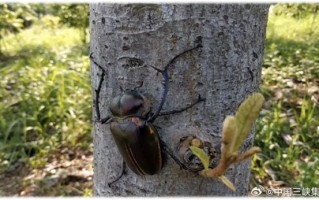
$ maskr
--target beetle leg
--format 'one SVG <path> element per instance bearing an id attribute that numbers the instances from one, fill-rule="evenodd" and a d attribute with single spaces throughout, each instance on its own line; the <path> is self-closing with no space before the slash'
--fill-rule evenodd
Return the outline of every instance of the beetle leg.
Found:
<path id="1" fill-rule="evenodd" d="M 89 56 L 91 61 L 97 66 L 98 66 L 98 68 L 102 70 L 102 72 L 106 73 L 105 69 L 95 61 L 93 55 L 95 53 L 91 52 Z"/>
<path id="2" fill-rule="evenodd" d="M 102 86 L 102 82 L 103 84 L 105 74 L 103 70 L 102 72 L 101 79 L 100 79 L 98 87 L 95 91 L 96 95 L 95 96 L 95 105 L 96 103 L 95 107 L 96 111 L 97 119 L 100 120 L 100 114 L 99 103 L 99 99 L 100 93 Z"/>
<path id="3" fill-rule="evenodd" d="M 203 102 L 207 99 L 201 97 L 199 94 L 198 97 L 197 101 L 183 108 L 170 111 L 163 112 L 159 113 L 158 117 L 159 116 L 162 116 L 174 114 L 180 113 L 187 110 L 191 108 L 197 104 L 201 102 Z"/>
<path id="4" fill-rule="evenodd" d="M 159 70 L 159 71 L 162 75 L 164 80 L 163 80 L 162 84 L 164 89 L 163 90 L 161 98 L 160 104 L 158 108 L 154 114 L 146 121 L 148 122 L 152 122 L 150 123 L 154 122 L 154 121 L 157 117 L 161 110 L 165 102 L 167 96 L 168 90 L 168 81 L 169 83 L 168 78 L 169 80 L 168 74 L 166 69 L 163 71 L 156 68 L 153 69 Z"/>
<path id="5" fill-rule="evenodd" d="M 187 53 L 198 48 L 204 47 L 200 44 L 198 44 L 198 45 L 190 49 L 186 50 L 183 52 L 177 55 L 172 59 L 171 60 L 165 67 L 164 69 L 167 70 L 175 61 L 176 60 L 180 57 L 186 53 Z"/>
<path id="6" fill-rule="evenodd" d="M 122 176 L 126 174 L 126 164 L 124 160 L 123 160 L 121 173 L 120 174 L 116 179 L 111 182 L 108 183 L 108 186 L 111 187 L 111 185 L 118 181 Z"/>
<path id="7" fill-rule="evenodd" d="M 174 160 L 177 165 L 179 165 L 180 169 L 188 170 L 188 168 L 174 155 L 167 147 L 167 146 L 162 145 L 163 151 L 167 154 Z"/>
<path id="8" fill-rule="evenodd" d="M 168 147 L 165 142 L 161 139 L 160 140 L 162 148 L 163 151 L 167 154 L 174 160 L 177 165 L 179 165 L 180 169 L 188 170 L 192 172 L 197 173 L 195 172 L 190 169 L 177 158 Z"/>
<path id="9" fill-rule="evenodd" d="M 179 54 L 169 61 L 167 65 L 165 65 L 164 70 L 162 70 L 153 66 L 150 65 L 148 66 L 154 69 L 158 72 L 162 74 L 163 78 L 163 83 L 162 81 L 163 89 L 163 90 L 159 107 L 158 108 L 154 114 L 146 121 L 150 122 L 154 122 L 154 120 L 158 117 L 161 110 L 166 100 L 167 95 L 169 87 L 169 83 L 168 68 L 173 65 L 174 62 L 180 57 L 186 53 L 196 49 L 199 48 L 203 47 L 201 46 L 203 45 L 199 44 L 198 45 Z"/>
<path id="10" fill-rule="evenodd" d="M 112 118 L 109 116 L 107 117 L 106 117 L 98 121 L 102 124 L 106 124 L 110 123 Z"/>
<path id="11" fill-rule="evenodd" d="M 100 92 L 102 87 L 102 84 L 104 80 L 105 74 L 106 73 L 102 66 L 97 63 L 94 59 L 93 55 L 93 51 L 90 55 L 90 58 L 93 63 L 99 67 L 102 71 L 101 77 L 98 86 L 97 90 L 96 88 L 95 91 L 96 95 L 95 96 L 95 107 L 97 119 L 96 121 L 101 123 L 102 124 L 108 124 L 110 121 L 111 117 L 108 117 L 110 116 L 101 119 L 99 105 Z"/>
<path id="12" fill-rule="evenodd" d="M 99 106 L 99 102 L 100 92 L 102 87 L 102 83 L 104 80 L 105 73 L 106 72 L 102 71 L 101 79 L 100 79 L 98 87 L 95 91 L 96 95 L 95 96 L 95 106 L 97 118 L 97 121 L 101 123 L 102 124 L 108 124 L 110 121 L 111 117 L 107 116 L 107 117 L 101 119 Z"/>

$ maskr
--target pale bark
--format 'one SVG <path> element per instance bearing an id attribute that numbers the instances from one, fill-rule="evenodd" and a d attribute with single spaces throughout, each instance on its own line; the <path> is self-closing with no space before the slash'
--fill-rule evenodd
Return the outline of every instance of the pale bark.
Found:
<path id="1" fill-rule="evenodd" d="M 125 56 L 138 58 L 146 64 L 161 68 L 171 60 L 175 55 L 195 46 L 197 41 L 202 40 L 203 48 L 191 52 L 183 56 L 169 69 L 170 85 L 167 101 L 163 107 L 163 111 L 180 108 L 196 100 L 198 93 L 207 100 L 182 113 L 164 117 L 158 117 L 154 124 L 158 129 L 160 136 L 174 150 L 180 138 L 186 135 L 195 135 L 214 144 L 218 149 L 220 144 L 222 123 L 226 115 L 233 114 L 241 102 L 251 93 L 259 90 L 264 43 L 268 9 L 268 5 L 256 4 L 227 4 L 223 5 L 213 4 L 184 4 L 180 5 L 168 4 L 127 5 L 119 4 L 91 4 L 90 11 L 91 50 L 94 54 L 96 61 L 104 67 L 106 73 L 100 97 L 101 117 L 109 115 L 108 105 L 111 99 L 120 93 L 120 85 L 125 89 L 131 89 L 137 86 L 139 81 L 144 80 L 144 86 L 139 89 L 141 93 L 152 97 L 154 101 L 154 111 L 158 105 L 162 89 L 161 83 L 162 79 L 153 68 L 141 67 L 143 63 L 125 63 L 125 59 L 118 59 Z M 232 192 L 217 180 L 203 178 L 181 169 L 168 156 L 162 170 L 157 175 L 141 177 L 128 170 L 127 174 L 110 188 L 107 183 L 113 180 L 120 172 L 122 160 L 108 126 L 94 123 L 94 192 L 96 196 L 174 196 L 178 195 L 187 196 L 192 195 L 217 196 L 247 195 L 249 186 L 250 170 L 250 160 L 229 169 L 225 175 L 237 186 L 237 192 Z M 93 90 L 98 87 L 101 71 L 97 66 L 91 63 L 92 84 Z M 242 149 L 246 149 L 252 145 L 253 135 L 251 133 Z"/>

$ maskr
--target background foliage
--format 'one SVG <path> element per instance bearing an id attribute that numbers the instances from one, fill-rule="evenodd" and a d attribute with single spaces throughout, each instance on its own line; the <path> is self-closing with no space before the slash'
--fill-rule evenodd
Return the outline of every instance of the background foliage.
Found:
<path id="1" fill-rule="evenodd" d="M 0 170 L 0 195 L 43 196 L 92 196 L 92 146 L 91 127 L 92 121 L 88 50 L 88 4 L 0 4 Z M 318 102 L 319 96 L 319 56 L 318 4 L 278 4 L 270 8 L 261 89 L 266 98 L 266 103 L 257 122 L 255 145 L 262 148 L 263 152 L 253 158 L 252 169 L 251 187 L 262 185 L 268 187 L 318 187 L 319 163 L 319 118 Z"/>
<path id="2" fill-rule="evenodd" d="M 317 145 L 319 141 L 319 67 L 319 26 L 318 5 L 314 4 L 280 4 L 270 8 L 267 31 L 266 49 L 265 50 L 261 89 L 267 100 L 266 104 L 258 121 L 255 140 L 255 144 L 263 149 L 263 153 L 255 157 L 253 161 L 252 168 L 253 177 L 251 183 L 252 186 L 261 185 L 269 187 L 298 187 L 313 188 L 319 186 L 319 146 Z"/>
<path id="3" fill-rule="evenodd" d="M 0 12 L 6 12 L 8 17 L 7 21 L 1 23 L 1 30 L 7 30 L 5 36 L 1 38 L 2 50 L 0 66 L 0 163 L 1 177 L 0 192 L 9 195 L 17 194 L 22 195 L 90 195 L 91 191 L 92 166 L 91 107 L 91 96 L 88 53 L 88 38 L 84 38 L 83 30 L 87 31 L 87 23 L 81 23 L 88 20 L 88 5 L 84 4 L 69 5 L 41 4 L 22 5 L 18 4 L 3 4 Z M 32 25 L 28 27 L 23 26 L 25 19 L 29 19 Z M 33 10 L 27 14 L 24 9 Z M 27 18 L 31 12 L 32 17 Z M 19 25 L 12 24 L 13 21 Z"/>

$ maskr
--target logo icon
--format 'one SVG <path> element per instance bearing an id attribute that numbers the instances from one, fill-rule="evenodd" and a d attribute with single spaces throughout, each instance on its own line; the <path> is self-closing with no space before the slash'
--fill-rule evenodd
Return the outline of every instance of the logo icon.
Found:
<path id="1" fill-rule="evenodd" d="M 258 187 L 254 187 L 251 192 L 251 195 L 257 197 L 255 196 L 260 196 L 262 194 L 262 190 Z"/>

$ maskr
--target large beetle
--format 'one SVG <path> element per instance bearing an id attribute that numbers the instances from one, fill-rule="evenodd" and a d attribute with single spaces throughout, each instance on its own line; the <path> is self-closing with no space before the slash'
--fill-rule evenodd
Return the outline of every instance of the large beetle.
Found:
<path id="1" fill-rule="evenodd" d="M 110 129 L 120 152 L 129 168 L 137 174 L 142 175 L 152 175 L 159 171 L 162 167 L 162 158 L 160 140 L 156 129 L 150 121 L 144 120 L 150 111 L 150 106 L 146 98 L 134 90 L 129 90 L 111 100 L 110 110 L 114 116 L 111 121 L 110 125 Z"/>
<path id="2" fill-rule="evenodd" d="M 165 151 L 182 168 L 187 169 L 185 165 L 179 161 L 160 138 L 156 129 L 152 123 L 159 116 L 167 115 L 181 112 L 190 108 L 196 104 L 205 100 L 199 94 L 197 101 L 181 109 L 160 113 L 161 110 L 165 102 L 168 91 L 168 69 L 174 62 L 178 58 L 182 55 L 195 49 L 202 47 L 200 44 L 195 47 L 185 51 L 177 55 L 165 66 L 163 70 L 157 68 L 153 66 L 145 65 L 154 69 L 163 75 L 163 90 L 160 103 L 155 113 L 151 113 L 151 104 L 149 100 L 134 89 L 125 91 L 121 94 L 112 99 L 109 108 L 113 116 L 101 119 L 99 107 L 99 96 L 105 74 L 106 73 L 103 67 L 96 62 L 93 57 L 93 53 L 90 54 L 90 60 L 102 70 L 102 75 L 98 87 L 95 91 L 95 106 L 97 118 L 97 121 L 103 124 L 106 123 L 110 123 L 110 129 L 119 150 L 125 162 L 133 172 L 139 175 L 152 175 L 157 173 L 161 169 L 163 164 L 162 151 Z M 123 165 L 122 173 L 113 183 L 119 179 L 123 174 L 125 165 Z"/>

